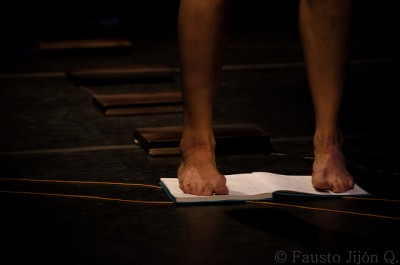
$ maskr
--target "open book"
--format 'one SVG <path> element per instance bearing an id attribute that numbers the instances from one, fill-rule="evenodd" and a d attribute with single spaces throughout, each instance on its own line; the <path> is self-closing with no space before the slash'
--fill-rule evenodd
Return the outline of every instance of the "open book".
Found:
<path id="1" fill-rule="evenodd" d="M 356 184 L 353 189 L 343 193 L 334 193 L 330 191 L 319 191 L 314 188 L 311 183 L 311 176 L 288 175 L 284 175 L 266 172 L 254 172 L 250 173 L 229 175 L 225 175 L 227 182 L 227 186 L 229 190 L 229 195 L 198 196 L 184 193 L 179 186 L 178 178 L 160 178 L 160 184 L 173 202 L 178 203 L 209 202 L 234 201 L 259 200 L 272 199 L 276 193 L 288 193 L 293 195 L 312 196 L 352 196 L 371 195 Z"/>

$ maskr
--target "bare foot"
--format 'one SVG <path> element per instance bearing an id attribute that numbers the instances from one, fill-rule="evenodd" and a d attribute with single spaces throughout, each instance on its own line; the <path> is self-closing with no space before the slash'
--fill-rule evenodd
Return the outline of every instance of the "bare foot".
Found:
<path id="1" fill-rule="evenodd" d="M 341 150 L 342 143 L 342 139 L 341 135 L 328 139 L 329 138 L 318 137 L 317 134 L 314 138 L 314 149 L 315 159 L 313 165 L 312 183 L 315 188 L 323 190 L 331 190 L 336 193 L 344 192 L 353 188 L 354 184 L 353 178 L 347 170 L 344 156 Z"/>
<path id="2" fill-rule="evenodd" d="M 228 194 L 228 189 L 226 186 L 226 180 L 224 176 L 220 174 L 216 166 L 214 153 L 214 149 L 212 148 L 202 146 L 183 150 L 181 147 L 182 157 L 180 166 L 178 170 L 178 176 L 181 190 L 186 193 L 198 195 Z"/>

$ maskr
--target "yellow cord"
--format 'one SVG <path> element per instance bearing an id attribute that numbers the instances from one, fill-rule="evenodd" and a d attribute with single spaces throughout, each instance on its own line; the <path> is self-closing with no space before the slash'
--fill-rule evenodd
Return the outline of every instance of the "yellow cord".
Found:
<path id="1" fill-rule="evenodd" d="M 137 186 L 154 188 L 163 189 L 159 186 L 144 184 L 131 183 L 111 182 L 106 182 L 86 181 L 80 181 L 56 180 L 52 180 L 34 179 L 14 178 L 0 178 L 0 180 L 13 181 L 17 181 L 38 182 L 58 183 L 71 184 L 86 184 L 105 185 L 109 185 L 130 186 Z"/>
<path id="2" fill-rule="evenodd" d="M 346 196 L 341 198 L 345 199 L 349 199 L 362 200 L 374 201 L 378 201 L 391 202 L 400 203 L 400 200 L 387 199 L 379 198 L 373 198 L 357 197 L 350 197 Z"/>
<path id="3" fill-rule="evenodd" d="M 107 185 L 129 186 L 136 186 L 153 188 L 162 189 L 162 187 L 154 185 L 137 183 L 133 183 L 113 182 L 105 182 L 87 181 L 65 180 L 54 180 L 36 179 L 14 178 L 0 178 L 0 180 L 11 181 L 17 181 L 38 182 L 58 183 L 73 184 L 80 184 Z M 381 198 L 374 198 L 358 197 L 344 196 L 340 198 L 347 199 L 365 200 L 374 201 L 378 201 L 391 202 L 400 203 L 400 200 L 387 199 Z"/>
<path id="4" fill-rule="evenodd" d="M 361 213 L 348 211 L 338 210 L 329 209 L 312 207 L 303 206 L 287 204 L 273 202 L 257 201 L 246 201 L 247 203 L 260 204 L 272 205 L 277 206 L 281 206 L 288 207 L 305 209 L 310 210 L 322 211 L 340 213 L 349 214 L 372 217 L 383 218 L 389 219 L 400 220 L 400 218 L 398 217 L 387 216 L 370 214 L 366 213 Z"/>
<path id="5" fill-rule="evenodd" d="M 132 203 L 155 204 L 165 204 L 170 205 L 175 204 L 172 202 L 156 201 L 131 200 L 112 198 L 103 197 L 97 196 L 77 195 L 71 194 L 66 194 L 44 193 L 34 192 L 12 191 L 0 190 L 0 193 L 34 195 L 49 196 L 60 197 L 77 198 L 92 199 L 112 201 L 125 202 Z M 134 183 L 108 182 L 82 181 L 54 180 L 33 179 L 15 178 L 0 178 L 0 180 L 13 181 L 41 182 L 55 183 L 78 184 L 110 185 L 129 186 L 135 186 L 162 189 L 162 187 L 153 185 Z M 333 212 L 338 213 L 351 214 L 355 215 L 373 217 L 391 219 L 400 220 L 400 218 L 396 217 L 354 212 L 348 211 L 320 208 L 303 206 L 273 202 L 259 201 L 246 201 L 247 203 L 260 204 L 279 206 L 297 208 L 320 211 Z M 379 198 L 352 197 L 348 196 L 345 196 L 341 198 L 348 199 L 367 200 L 372 201 L 376 201 L 393 202 L 397 203 L 400 202 L 399 200 L 395 200 Z"/>
<path id="6" fill-rule="evenodd" d="M 159 201 L 152 201 L 132 200 L 113 198 L 111 198 L 95 196 L 79 195 L 69 194 L 63 194 L 47 193 L 33 192 L 13 191 L 0 190 L 0 193 L 18 194 L 23 195 L 31 195 L 50 196 L 59 197 L 78 198 L 91 199 L 102 200 L 111 201 L 124 202 L 133 203 L 154 204 L 165 204 L 169 205 L 173 204 L 173 202 Z"/>

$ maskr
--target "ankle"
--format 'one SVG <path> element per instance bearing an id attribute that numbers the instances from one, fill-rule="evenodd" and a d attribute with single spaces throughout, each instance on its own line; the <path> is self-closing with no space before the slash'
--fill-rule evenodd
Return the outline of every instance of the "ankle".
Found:
<path id="1" fill-rule="evenodd" d="M 188 136 L 184 134 L 180 142 L 180 150 L 182 154 L 185 154 L 197 151 L 199 151 L 213 154 L 215 150 L 215 145 L 216 145 L 214 136 L 213 134 L 209 135 L 201 135 L 203 136 L 196 135 L 192 135 Z"/>
<path id="2" fill-rule="evenodd" d="M 316 131 L 314 137 L 313 141 L 314 147 L 314 152 L 317 153 L 325 153 L 331 151 L 333 150 L 331 149 L 341 149 L 343 144 L 343 137 L 341 132 L 339 128 L 334 130 L 324 132 L 320 131 Z"/>

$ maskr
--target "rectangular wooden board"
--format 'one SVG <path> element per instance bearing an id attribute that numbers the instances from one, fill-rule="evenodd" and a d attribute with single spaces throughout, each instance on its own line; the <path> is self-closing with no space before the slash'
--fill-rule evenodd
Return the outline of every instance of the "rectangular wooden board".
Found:
<path id="1" fill-rule="evenodd" d="M 126 48 L 132 46 L 132 42 L 126 39 L 120 38 L 115 39 L 111 38 L 102 38 L 98 39 L 69 39 L 63 40 L 45 41 L 41 41 L 37 42 L 37 48 L 41 51 L 55 51 L 68 50 L 89 49 L 99 49 L 118 48 L 122 48 L 122 47 Z"/>
<path id="2" fill-rule="evenodd" d="M 214 125 L 213 128 L 216 141 L 216 154 L 231 154 L 269 152 L 273 151 L 270 141 L 270 137 L 269 133 L 257 125 L 250 123 L 248 124 L 230 124 Z M 145 152 L 145 153 L 153 156 L 172 155 L 180 154 L 179 147 L 183 126 L 172 126 L 168 127 L 138 128 L 134 133 L 134 142 L 142 148 Z"/>
<path id="3" fill-rule="evenodd" d="M 135 115 L 154 114 L 182 112 L 182 96 L 181 92 L 177 92 L 173 91 L 173 92 L 130 93 L 124 94 L 106 94 L 100 95 L 96 93 L 93 97 L 93 103 L 107 116 Z"/>
<path id="4" fill-rule="evenodd" d="M 67 70 L 65 73 L 67 79 L 77 85 L 101 85 L 135 83 L 171 83 L 175 82 L 177 70 L 173 68 L 160 66 L 129 66 L 123 67 L 100 68 Z"/>

